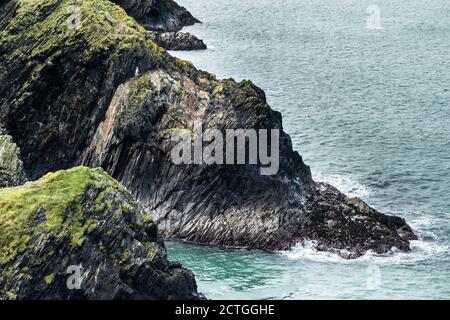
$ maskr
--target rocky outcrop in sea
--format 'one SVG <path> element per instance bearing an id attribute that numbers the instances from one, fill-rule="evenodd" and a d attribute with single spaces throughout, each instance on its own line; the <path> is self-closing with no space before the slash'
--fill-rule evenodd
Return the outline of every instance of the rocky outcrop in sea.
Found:
<path id="1" fill-rule="evenodd" d="M 26 181 L 26 177 L 25 173 L 23 169 L 23 164 L 20 158 L 20 151 L 16 144 L 13 142 L 12 137 L 7 135 L 3 134 L 3 129 L 0 128 L 0 188 L 10 187 L 17 186 L 22 184 Z"/>
<path id="2" fill-rule="evenodd" d="M 114 0 L 114 2 L 123 7 L 129 15 L 151 32 L 153 36 L 153 40 L 160 46 L 168 50 L 203 50 L 207 48 L 204 42 L 188 32 L 180 32 L 184 27 L 193 25 L 197 23 L 202 23 L 198 19 L 194 18 L 190 12 L 185 8 L 178 5 L 175 1 L 169 0 Z"/>
<path id="3" fill-rule="evenodd" d="M 152 32 L 152 37 L 155 43 L 167 50 L 179 51 L 194 50 L 202 50 L 207 49 L 206 44 L 201 40 L 189 33 L 185 32 Z"/>
<path id="4" fill-rule="evenodd" d="M 213 75 L 196 69 L 191 63 L 173 58 L 153 42 L 149 33 L 123 10 L 109 1 L 83 2 L 81 10 L 91 18 L 82 22 L 79 30 L 69 30 L 65 24 L 68 1 L 49 0 L 38 2 L 27 0 L 12 0 L 1 6 L 0 17 L 1 42 L 0 83 L 0 123 L 21 150 L 21 156 L 26 174 L 33 180 L 47 173 L 80 165 L 103 168 L 113 177 L 122 182 L 143 205 L 154 213 L 154 218 L 163 237 L 213 245 L 243 247 L 270 250 L 287 249 L 299 242 L 313 239 L 320 250 L 333 251 L 350 258 L 359 256 L 370 250 L 383 254 L 394 247 L 405 251 L 409 250 L 409 240 L 416 238 L 403 218 L 381 214 L 359 199 L 349 199 L 332 186 L 314 181 L 309 168 L 292 146 L 291 139 L 283 130 L 281 114 L 271 109 L 262 90 L 249 81 L 237 82 L 232 79 L 220 80 Z M 215 128 L 221 131 L 238 128 L 280 129 L 280 168 L 275 176 L 260 176 L 261 165 L 174 165 L 169 154 L 174 146 L 170 133 L 177 128 L 192 131 L 199 122 L 203 128 Z"/>
<path id="5" fill-rule="evenodd" d="M 155 31 L 168 32 L 175 32 L 179 31 L 186 26 L 190 26 L 200 22 L 198 19 L 194 18 L 190 12 L 186 8 L 179 6 L 174 0 L 113 0 L 112 2 L 116 3 L 125 9 L 126 12 L 138 22 L 143 25 L 146 29 Z"/>

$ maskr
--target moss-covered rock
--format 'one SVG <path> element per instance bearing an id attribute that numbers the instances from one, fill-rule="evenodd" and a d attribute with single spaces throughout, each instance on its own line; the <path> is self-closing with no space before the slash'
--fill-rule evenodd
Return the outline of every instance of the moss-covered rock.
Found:
<path id="1" fill-rule="evenodd" d="M 117 86 L 127 79 L 134 76 L 137 69 L 141 72 L 157 67 L 170 64 L 171 59 L 166 52 L 155 44 L 147 31 L 120 7 L 107 0 L 76 1 L 70 0 L 12 0 L 0 3 L 0 125 L 12 136 L 22 152 L 25 170 L 36 166 L 39 170 L 29 170 L 31 179 L 39 178 L 43 172 L 54 171 L 61 167 L 68 168 L 75 159 L 80 149 L 92 133 L 88 128 L 102 120 L 105 111 Z M 62 145 L 66 146 L 63 153 L 56 151 Z M 43 151 L 38 154 L 36 150 Z"/>
<path id="2" fill-rule="evenodd" d="M 138 194 L 139 200 L 155 211 L 155 219 L 164 237 L 217 245 L 249 247 L 270 250 L 286 249 L 304 240 L 316 240 L 319 249 L 337 252 L 348 258 L 356 257 L 371 249 L 382 254 L 394 246 L 405 251 L 409 250 L 409 240 L 416 238 L 404 219 L 384 215 L 372 209 L 347 203 L 346 196 L 331 186 L 314 182 L 309 169 L 292 147 L 289 136 L 281 130 L 280 135 L 280 169 L 278 175 L 267 177 L 260 176 L 258 166 L 208 165 L 174 165 L 169 158 L 174 145 L 170 135 L 178 128 L 188 129 L 194 134 L 194 124 L 203 123 L 205 128 L 216 128 L 223 132 L 227 129 L 242 128 L 282 128 L 280 115 L 272 110 L 266 102 L 264 92 L 249 81 L 238 83 L 231 80 L 219 81 L 212 75 L 199 71 L 188 61 L 176 60 L 177 70 L 155 70 L 129 80 L 118 88 L 103 122 L 99 125 L 91 143 L 82 156 L 86 164 L 92 166 L 102 166 L 110 172 L 115 172 L 118 178 Z M 126 162 L 120 159 L 133 159 Z"/>
<path id="3" fill-rule="evenodd" d="M 143 209 L 120 183 L 111 178 L 101 169 L 89 169 L 85 167 L 78 167 L 73 169 L 51 173 L 36 182 L 31 182 L 19 187 L 0 189 L 0 299 L 71 299 L 116 299 L 123 298 L 136 299 L 140 298 L 153 299 L 183 298 L 192 299 L 197 297 L 195 281 L 192 273 L 180 268 L 172 268 L 167 259 L 164 245 L 157 237 L 157 230 L 151 218 L 151 214 Z M 70 274 L 70 266 L 82 266 L 82 279 L 79 290 L 70 290 L 67 284 Z"/>

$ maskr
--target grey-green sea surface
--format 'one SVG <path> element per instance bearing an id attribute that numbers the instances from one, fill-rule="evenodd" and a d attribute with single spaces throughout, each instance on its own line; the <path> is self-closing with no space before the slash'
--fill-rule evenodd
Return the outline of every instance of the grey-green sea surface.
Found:
<path id="1" fill-rule="evenodd" d="M 405 216 L 421 239 L 412 243 L 412 253 L 393 252 L 382 256 L 369 253 L 359 259 L 347 261 L 330 254 L 315 252 L 313 243 L 296 247 L 290 251 L 271 254 L 253 251 L 229 250 L 168 242 L 169 258 L 180 261 L 195 272 L 201 292 L 211 299 L 414 299 L 450 299 L 450 83 L 450 2 L 446 0 L 369 0 L 223 0 L 178 0 L 204 23 L 186 29 L 205 40 L 209 47 L 207 51 L 172 53 L 221 78 L 250 79 L 265 90 L 270 105 L 284 115 L 284 129 L 291 135 L 295 147 L 312 168 L 315 179 L 331 183 L 349 195 L 359 196 L 380 211 Z"/>

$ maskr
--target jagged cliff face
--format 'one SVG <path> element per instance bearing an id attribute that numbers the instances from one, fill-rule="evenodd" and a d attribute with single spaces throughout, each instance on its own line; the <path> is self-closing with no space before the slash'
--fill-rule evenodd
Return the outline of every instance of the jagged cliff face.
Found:
<path id="1" fill-rule="evenodd" d="M 150 212 L 143 209 L 122 185 L 111 178 L 101 169 L 92 170 L 84 167 L 49 174 L 38 181 L 14 188 L 0 189 L 0 299 L 194 299 L 198 298 L 194 277 L 191 272 L 168 262 L 164 245 L 157 237 L 157 229 Z"/>
<path id="2" fill-rule="evenodd" d="M 290 138 L 283 132 L 281 136 L 281 155 L 280 174 L 275 177 L 262 177 L 258 166 L 222 166 L 174 165 L 169 157 L 174 144 L 171 140 L 171 132 L 176 128 L 192 130 L 197 123 L 202 123 L 205 128 L 216 128 L 222 131 L 234 128 L 265 128 L 282 129 L 280 114 L 273 111 L 267 104 L 263 92 L 249 82 L 219 81 L 207 73 L 199 72 L 188 63 L 179 61 L 179 70 L 168 71 L 158 69 L 129 80 L 119 87 L 106 114 L 106 118 L 99 126 L 90 146 L 84 151 L 81 162 L 90 166 L 102 166 L 133 190 L 142 202 L 156 211 L 161 231 L 169 238 L 180 238 L 203 243 L 264 248 L 275 248 L 289 238 L 284 239 L 282 233 L 287 228 L 299 226 L 291 219 L 300 219 L 302 212 L 288 213 L 288 206 L 302 208 L 305 184 L 312 183 L 309 168 L 304 165 L 300 156 L 292 150 Z M 286 230 L 286 237 L 292 237 L 293 233 Z M 280 226 L 280 219 L 285 219 Z"/>
<path id="3" fill-rule="evenodd" d="M 31 179 L 39 178 L 43 173 L 69 167 L 77 160 L 80 151 L 89 142 L 97 123 L 103 119 L 111 99 L 118 85 L 135 74 L 138 67 L 142 72 L 163 64 L 163 60 L 168 59 L 166 54 L 152 42 L 146 32 L 119 7 L 107 1 L 80 1 L 82 18 L 78 30 L 67 22 L 72 15 L 69 6 L 73 3 L 65 0 L 34 1 L 30 0 L 11 0 L 2 5 L 0 54 L 2 58 L 0 64 L 0 121 L 21 148 L 25 166 L 29 172 Z"/>
<path id="4" fill-rule="evenodd" d="M 0 54 L 7 58 L 0 60 L 0 121 L 21 149 L 25 168 L 30 176 L 36 178 L 47 172 L 76 165 L 101 166 L 115 178 L 124 183 L 144 205 L 155 211 L 155 219 L 165 237 L 218 245 L 241 246 L 271 250 L 287 248 L 299 241 L 307 239 L 316 240 L 322 250 L 348 250 L 350 256 L 358 256 L 370 249 L 383 253 L 394 246 L 404 250 L 410 249 L 408 240 L 416 237 L 403 219 L 381 215 L 358 199 L 349 199 L 329 185 L 315 183 L 298 153 L 293 150 L 289 136 L 282 131 L 280 138 L 280 172 L 275 176 L 260 176 L 258 166 L 174 165 L 170 158 L 171 143 L 170 134 L 176 128 L 193 129 L 195 124 L 201 122 L 204 128 L 230 129 L 235 128 L 282 129 L 281 115 L 268 106 L 263 91 L 247 81 L 240 83 L 230 80 L 217 80 L 213 75 L 196 70 L 190 63 L 176 60 L 154 45 L 145 31 L 135 22 L 125 17 L 124 11 L 105 0 L 83 2 L 83 7 L 93 18 L 83 23 L 82 32 L 63 31 L 67 1 L 59 0 L 40 2 L 15 0 L 2 7 Z M 37 14 L 22 15 L 29 10 Z M 126 20 L 125 26 L 116 22 Z M 56 37 L 43 36 L 50 33 Z"/>
<path id="5" fill-rule="evenodd" d="M 183 27 L 193 25 L 201 22 L 195 18 L 184 7 L 180 7 L 177 3 L 171 0 L 112 0 L 125 9 L 128 14 L 139 22 L 145 29 L 149 31 L 153 39 L 159 46 L 169 50 L 203 50 L 207 48 L 204 42 L 188 32 L 180 32 Z"/>
<path id="6" fill-rule="evenodd" d="M 198 71 L 188 63 L 179 61 L 180 70 L 165 71 L 158 69 L 129 80 L 119 87 L 106 114 L 106 118 L 99 126 L 90 146 L 84 152 L 80 162 L 92 166 L 102 166 L 133 190 L 142 202 L 156 212 L 155 218 L 164 237 L 218 245 L 248 247 L 272 250 L 285 249 L 304 239 L 319 240 L 319 248 L 326 250 L 348 249 L 354 257 L 370 249 L 383 253 L 394 245 L 401 249 L 408 250 L 408 237 L 412 235 L 410 228 L 399 218 L 385 216 L 372 209 L 358 199 L 348 199 L 336 189 L 328 185 L 314 183 L 309 169 L 298 154 L 293 151 L 289 136 L 282 132 L 280 139 L 280 172 L 274 177 L 261 176 L 259 166 L 241 166 L 173 165 L 169 155 L 174 146 L 170 139 L 173 128 L 184 128 L 193 131 L 196 123 L 202 123 L 205 128 L 217 128 L 223 132 L 227 129 L 240 128 L 261 128 L 282 129 L 281 115 L 268 106 L 263 92 L 249 82 L 236 83 L 232 80 L 218 81 L 211 75 Z M 398 233 L 401 227 L 405 232 L 404 236 Z"/>
<path id="7" fill-rule="evenodd" d="M 113 1 L 124 8 L 128 14 L 134 18 L 147 29 L 154 31 L 175 32 L 180 31 L 183 27 L 192 25 L 199 22 L 199 21 L 190 14 L 184 7 L 180 7 L 177 3 L 171 0 L 113 0 Z"/>

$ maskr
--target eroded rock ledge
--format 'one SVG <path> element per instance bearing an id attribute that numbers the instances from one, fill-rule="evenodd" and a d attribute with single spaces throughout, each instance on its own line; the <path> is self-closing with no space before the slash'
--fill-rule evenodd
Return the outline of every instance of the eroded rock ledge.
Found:
<path id="1" fill-rule="evenodd" d="M 394 247 L 409 251 L 409 240 L 416 238 L 411 229 L 403 219 L 378 213 L 359 200 L 350 199 L 331 186 L 315 182 L 308 167 L 297 152 L 293 150 L 290 137 L 283 131 L 281 115 L 271 109 L 266 100 L 264 92 L 249 81 L 219 80 L 213 75 L 198 70 L 188 62 L 175 59 L 154 44 L 149 34 L 120 8 L 105 0 L 98 0 L 96 7 L 90 2 L 83 2 L 83 10 L 94 13 L 88 23 L 84 23 L 80 32 L 67 31 L 57 21 L 65 21 L 65 7 L 71 2 L 64 0 L 47 0 L 43 2 L 16 0 L 2 7 L 0 54 L 5 58 L 0 60 L 0 123 L 20 148 L 25 170 L 30 178 L 35 179 L 48 172 L 80 165 L 100 166 L 126 186 L 146 208 L 151 209 L 164 237 L 214 245 L 247 247 L 268 250 L 286 249 L 302 240 L 315 240 L 320 250 L 344 252 L 346 257 L 356 257 L 371 249 L 381 254 Z M 191 129 L 199 122 L 205 127 L 222 130 L 239 128 L 280 129 L 280 170 L 277 176 L 260 176 L 258 166 L 220 166 L 174 165 L 170 158 L 171 143 L 170 132 L 177 128 Z M 112 13 L 121 24 L 105 18 Z M 23 16 L 23 12 L 34 13 Z"/>

